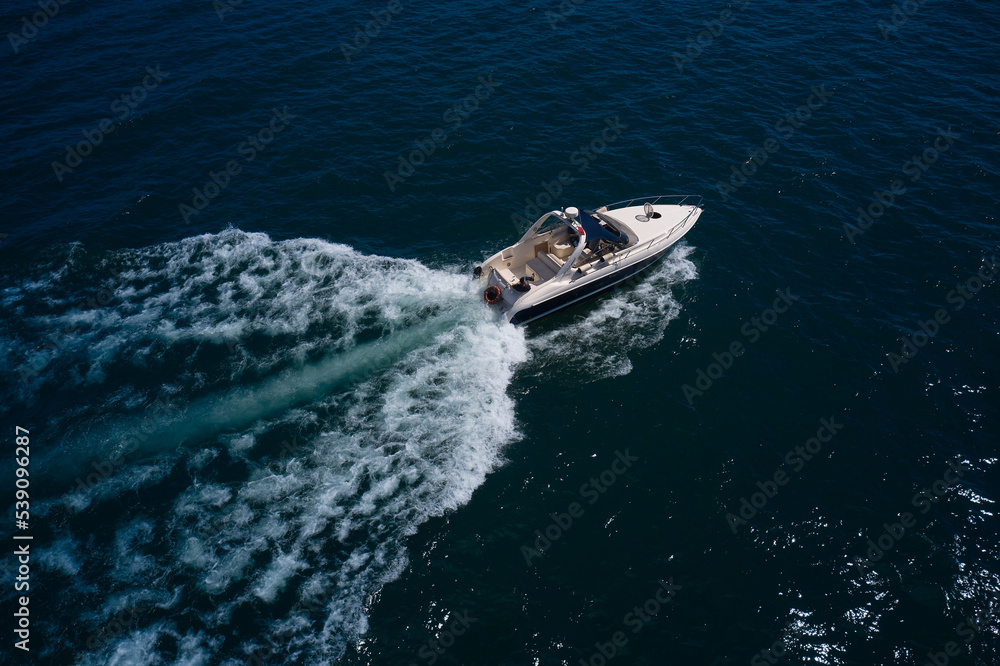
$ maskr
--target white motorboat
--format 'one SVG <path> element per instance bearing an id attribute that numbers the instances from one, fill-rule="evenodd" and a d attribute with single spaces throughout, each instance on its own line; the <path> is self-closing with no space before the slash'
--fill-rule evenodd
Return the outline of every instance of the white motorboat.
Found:
<path id="1" fill-rule="evenodd" d="M 525 324 L 580 301 L 611 289 L 655 263 L 692 228 L 703 210 L 703 198 L 695 195 L 662 195 L 629 200 L 607 205 L 591 211 L 571 207 L 545 213 L 527 231 L 517 243 L 500 251 L 475 268 L 474 276 L 487 282 L 483 298 L 499 311 L 500 316 L 513 324 Z"/>

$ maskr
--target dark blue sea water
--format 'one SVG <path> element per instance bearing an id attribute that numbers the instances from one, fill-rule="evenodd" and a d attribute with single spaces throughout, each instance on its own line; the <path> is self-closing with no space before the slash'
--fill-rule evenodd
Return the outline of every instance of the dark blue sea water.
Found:
<path id="1" fill-rule="evenodd" d="M 11 0 L 0 9 L 3 113 L 0 123 L 0 397 L 7 454 L 0 463 L 4 543 L 3 664 L 426 664 L 501 665 L 750 664 L 901 665 L 1000 664 L 1000 570 L 997 517 L 1000 410 L 1000 232 L 999 4 L 982 0 L 572 2 L 104 2 Z M 654 270 L 626 288 L 522 329 L 495 322 L 470 278 L 473 265 L 516 239 L 538 208 L 586 207 L 662 192 L 704 195 L 706 210 L 691 233 Z M 16 648 L 20 596 L 30 596 L 27 651 Z M 28 466 L 15 461 L 16 426 L 29 430 Z M 18 469 L 29 470 L 28 507 L 14 505 Z M 31 543 L 26 588 L 15 589 L 22 544 Z"/>

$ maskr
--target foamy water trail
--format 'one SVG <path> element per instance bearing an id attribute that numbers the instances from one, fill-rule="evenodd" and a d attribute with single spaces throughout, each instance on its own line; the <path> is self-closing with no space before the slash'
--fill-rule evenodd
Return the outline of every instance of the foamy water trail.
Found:
<path id="1" fill-rule="evenodd" d="M 516 437 L 513 401 L 505 394 L 516 366 L 527 357 L 523 332 L 495 321 L 467 276 L 426 267 L 418 262 L 369 256 L 318 240 L 272 241 L 264 235 L 231 231 L 135 251 L 119 251 L 94 258 L 76 247 L 58 264 L 3 290 L 3 352 L 23 381 L 4 384 L 4 398 L 15 409 L 41 408 L 60 437 L 35 454 L 33 466 L 58 489 L 32 508 L 54 528 L 51 543 L 38 551 L 39 563 L 76 599 L 48 620 L 68 630 L 44 656 L 79 663 L 237 663 L 274 652 L 273 662 L 329 663 L 366 630 L 366 603 L 406 565 L 405 540 L 423 521 L 463 505 L 501 459 L 501 448 Z M 31 339 L 55 331 L 58 337 L 44 349 Z M 73 396 L 62 408 L 46 408 L 56 395 Z"/>
<path id="2" fill-rule="evenodd" d="M 363 255 L 347 247 L 314 240 L 273 241 L 266 236 L 233 230 L 140 250 L 110 252 L 94 258 L 76 247 L 57 264 L 2 290 L 1 348 L 9 366 L 27 370 L 2 388 L 7 407 L 44 412 L 48 442 L 31 460 L 40 493 L 31 508 L 51 532 L 37 544 L 37 562 L 51 585 L 61 586 L 72 603 L 52 604 L 46 621 L 61 631 L 49 636 L 40 658 L 82 664 L 209 663 L 332 663 L 367 631 L 367 605 L 382 586 L 399 576 L 407 564 L 406 540 L 426 520 L 462 506 L 502 460 L 503 447 L 518 437 L 509 384 L 530 353 L 552 366 L 586 368 L 605 359 L 621 374 L 629 349 L 655 344 L 678 309 L 669 287 L 695 275 L 684 248 L 676 250 L 644 282 L 606 298 L 565 333 L 590 340 L 585 347 L 561 348 L 561 334 L 543 334 L 527 344 L 523 330 L 497 322 L 468 277 L 411 261 Z M 45 349 L 32 341 L 54 330 L 59 338 Z M 101 289 L 98 303 L 80 305 Z"/>
<path id="3" fill-rule="evenodd" d="M 590 382 L 615 376 L 627 375 L 633 368 L 628 354 L 634 350 L 651 347 L 662 340 L 667 327 L 680 313 L 682 307 L 672 289 L 697 278 L 697 267 L 688 257 L 695 249 L 683 242 L 633 284 L 601 299 L 567 325 L 531 338 L 529 343 L 535 366 L 543 367 L 546 374 L 557 374 L 576 381 Z"/>

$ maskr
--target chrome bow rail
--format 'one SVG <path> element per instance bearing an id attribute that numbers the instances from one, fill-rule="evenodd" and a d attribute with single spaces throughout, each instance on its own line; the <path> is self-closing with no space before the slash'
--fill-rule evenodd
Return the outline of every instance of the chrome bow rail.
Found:
<path id="1" fill-rule="evenodd" d="M 696 207 L 700 207 L 703 201 L 703 197 L 696 195 L 653 195 L 651 196 L 634 198 L 629 200 L 609 204 L 603 208 L 609 211 L 616 209 L 621 208 L 648 203 L 655 205 L 662 201 L 666 205 L 675 205 L 679 206 L 688 205 Z"/>
<path id="2" fill-rule="evenodd" d="M 632 248 L 616 259 L 616 262 L 624 259 L 634 252 L 660 244 L 669 238 L 680 228 L 685 225 L 687 221 L 698 208 L 702 207 L 703 197 L 696 195 L 654 195 L 646 197 L 639 197 L 607 205 L 597 210 L 610 212 L 619 209 L 648 203 L 654 206 L 658 204 L 677 206 L 691 206 L 691 211 L 677 224 L 666 233 L 642 244 Z"/>

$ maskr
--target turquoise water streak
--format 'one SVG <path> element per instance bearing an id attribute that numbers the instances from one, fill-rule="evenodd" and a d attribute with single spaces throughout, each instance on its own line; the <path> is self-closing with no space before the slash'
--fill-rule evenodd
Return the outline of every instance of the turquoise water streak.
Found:
<path id="1" fill-rule="evenodd" d="M 4 648 L 2 663 L 77 664 L 766 664 L 1000 664 L 997 440 L 1000 412 L 996 260 L 1000 157 L 996 53 L 1000 7 L 985 1 L 733 2 L 369 3 L 35 3 L 19 0 L 3 6 L 5 106 L 0 126 L 0 331 L 2 423 L 31 430 L 31 653 Z M 470 278 L 472 266 L 515 239 L 537 212 L 663 193 L 701 194 L 707 208 L 692 232 L 649 274 L 619 291 L 519 330 L 494 322 Z M 13 485 L 15 462 L 0 462 L 0 478 Z M 3 607 L 16 609 L 18 594 L 8 585 Z"/>

